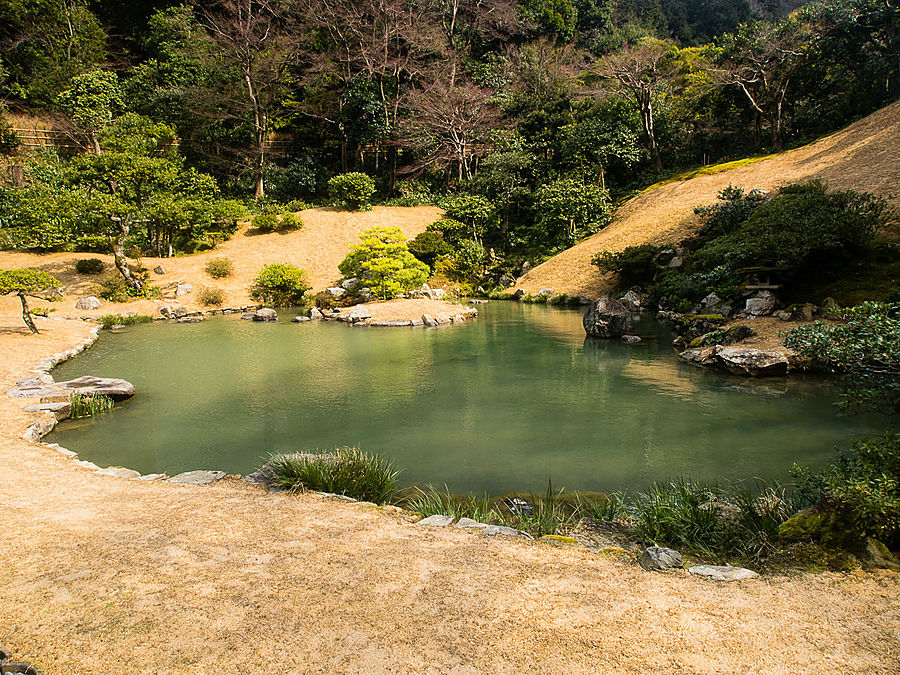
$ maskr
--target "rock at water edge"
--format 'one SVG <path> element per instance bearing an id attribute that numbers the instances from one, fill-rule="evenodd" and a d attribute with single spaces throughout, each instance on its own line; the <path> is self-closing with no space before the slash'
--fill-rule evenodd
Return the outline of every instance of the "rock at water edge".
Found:
<path id="1" fill-rule="evenodd" d="M 75 306 L 77 309 L 88 310 L 92 310 L 97 309 L 101 306 L 101 302 L 98 297 L 92 296 L 87 296 L 79 299 Z"/>
<path id="2" fill-rule="evenodd" d="M 421 525 L 433 527 L 449 527 L 455 520 L 453 516 L 439 515 L 432 515 L 417 522 L 417 525 Z"/>
<path id="3" fill-rule="evenodd" d="M 603 338 L 617 338 L 633 332 L 633 322 L 629 313 L 621 302 L 609 296 L 601 296 L 589 306 L 583 317 L 583 325 L 588 336 Z"/>

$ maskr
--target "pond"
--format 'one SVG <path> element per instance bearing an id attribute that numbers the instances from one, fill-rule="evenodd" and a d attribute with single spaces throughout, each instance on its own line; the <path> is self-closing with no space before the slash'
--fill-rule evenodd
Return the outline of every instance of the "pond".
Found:
<path id="1" fill-rule="evenodd" d="M 650 319 L 637 324 L 644 341 L 636 345 L 585 339 L 579 311 L 501 301 L 479 306 L 479 318 L 466 324 L 434 328 L 355 328 L 329 322 L 289 323 L 291 312 L 282 311 L 278 323 L 255 323 L 224 316 L 193 325 L 139 325 L 115 334 L 104 333 L 93 349 L 53 371 L 57 380 L 85 374 L 124 378 L 135 384 L 138 394 L 102 418 L 63 422 L 50 439 L 102 466 L 121 465 L 146 473 L 210 468 L 245 474 L 254 470 L 273 452 L 325 450 L 348 444 L 388 456 L 402 469 L 401 483 L 446 485 L 458 492 L 542 491 L 550 478 L 555 488 L 587 490 L 641 489 L 653 481 L 684 477 L 708 480 L 747 478 L 786 479 L 794 462 L 821 467 L 853 436 L 880 429 L 878 417 L 840 417 L 834 405 L 835 392 L 824 380 L 808 378 L 750 380 L 703 370 L 680 362 L 673 353 L 669 329 Z"/>

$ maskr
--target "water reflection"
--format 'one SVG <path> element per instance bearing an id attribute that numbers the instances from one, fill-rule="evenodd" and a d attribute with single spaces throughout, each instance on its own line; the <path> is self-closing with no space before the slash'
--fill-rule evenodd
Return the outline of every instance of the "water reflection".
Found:
<path id="1" fill-rule="evenodd" d="M 643 487 L 647 482 L 686 474 L 707 479 L 744 476 L 785 477 L 793 461 L 817 465 L 832 457 L 834 445 L 881 424 L 881 419 L 837 417 L 829 390 L 819 381 L 741 380 L 681 364 L 671 352 L 671 336 L 656 322 L 640 322 L 637 330 L 648 339 L 635 345 L 584 338 L 580 312 L 502 302 L 479 306 L 481 316 L 473 323 L 438 329 L 355 329 L 333 324 L 255 324 L 225 317 L 190 326 L 138 326 L 121 335 L 106 335 L 90 352 L 60 367 L 60 378 L 87 373 L 124 377 L 136 383 L 139 395 L 112 414 L 91 422 L 63 424 L 53 438 L 99 464 L 131 466 L 145 472 L 175 472 L 200 467 L 247 473 L 272 451 L 325 449 L 350 443 L 392 457 L 403 470 L 404 481 L 446 483 L 453 489 L 494 492 L 543 488 L 550 477 L 560 488 L 601 490 Z"/>

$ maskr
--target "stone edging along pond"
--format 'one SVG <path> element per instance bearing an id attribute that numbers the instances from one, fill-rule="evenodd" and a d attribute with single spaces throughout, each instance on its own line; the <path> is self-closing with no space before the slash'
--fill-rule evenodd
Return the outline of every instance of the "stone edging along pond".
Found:
<path id="1" fill-rule="evenodd" d="M 203 485 L 234 476 L 215 470 L 192 470 L 170 477 L 163 474 L 142 474 L 135 470 L 123 467 L 101 467 L 89 461 L 78 459 L 78 454 L 55 443 L 41 443 L 42 438 L 51 432 L 59 421 L 63 421 L 67 416 L 58 417 L 56 411 L 47 409 L 43 411 L 26 429 L 23 435 L 24 440 L 52 449 L 70 459 L 78 466 L 98 474 L 143 481 L 160 480 L 176 484 Z M 93 326 L 87 339 L 69 350 L 44 358 L 28 371 L 32 376 L 17 381 L 11 392 L 17 387 L 51 387 L 56 383 L 50 372 L 56 366 L 80 354 L 91 347 L 99 338 L 101 326 Z M 356 503 L 361 506 L 403 515 L 405 520 L 435 527 L 442 527 L 450 524 L 449 522 L 438 524 L 429 519 L 392 505 L 381 506 L 368 502 L 362 502 L 349 496 L 316 491 L 310 491 L 320 496 L 333 498 L 338 501 Z M 529 534 L 510 528 L 491 526 L 481 532 L 488 536 L 503 535 L 532 539 Z M 49 320 L 63 321 L 70 320 L 93 320 L 93 317 L 54 317 Z M 266 483 L 244 476 L 246 483 L 267 487 Z M 228 310 L 215 310 L 213 312 L 231 314 L 251 307 Z M 568 538 L 550 537 L 554 541 Z M 466 525 L 457 525 L 462 530 Z M 191 314 L 197 316 L 199 312 Z"/>

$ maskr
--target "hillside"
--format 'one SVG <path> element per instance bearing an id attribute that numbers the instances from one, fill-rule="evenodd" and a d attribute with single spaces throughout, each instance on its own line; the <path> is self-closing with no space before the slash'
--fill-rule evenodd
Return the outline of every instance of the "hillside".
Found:
<path id="1" fill-rule="evenodd" d="M 366 229 L 377 226 L 399 226 L 408 239 L 415 236 L 440 217 L 441 211 L 435 207 L 376 207 L 367 212 L 352 212 L 329 208 L 310 209 L 302 212 L 303 228 L 297 232 L 260 234 L 246 224 L 229 240 L 213 250 L 194 255 L 162 259 L 149 257 L 143 259 L 142 264 L 149 269 L 163 265 L 166 275 L 151 274 L 150 283 L 162 286 L 177 281 L 185 281 L 195 286 L 219 287 L 225 291 L 225 305 L 230 306 L 250 303 L 249 288 L 262 265 L 277 262 L 289 262 L 307 271 L 314 290 L 320 290 L 334 283 L 341 276 L 337 266 L 355 244 L 359 243 L 358 234 Z M 55 305 L 58 315 L 70 313 L 83 314 L 92 313 L 73 309 L 77 298 L 97 292 L 97 277 L 75 274 L 74 269 L 75 260 L 93 256 L 103 259 L 108 269 L 113 270 L 112 256 L 81 253 L 37 254 L 13 252 L 0 252 L 0 269 L 35 267 L 51 273 L 68 288 L 67 296 Z M 224 279 L 212 279 L 202 270 L 209 259 L 221 257 L 230 258 L 234 264 L 234 274 Z M 148 300 L 127 304 L 128 311 L 155 313 L 153 303 Z M 196 303 L 196 293 L 180 297 L 178 303 L 192 308 Z M 15 298 L 2 298 L 0 308 L 14 310 L 19 304 Z M 108 306 L 94 313 L 109 313 Z"/>
<path id="2" fill-rule="evenodd" d="M 603 230 L 533 269 L 517 280 L 514 286 L 533 294 L 544 288 L 551 288 L 556 293 L 595 296 L 609 289 L 611 278 L 591 265 L 591 258 L 600 251 L 619 251 L 627 247 L 646 243 L 659 244 L 677 242 L 689 236 L 700 223 L 692 210 L 696 205 L 715 203 L 717 192 L 731 185 L 752 189 L 774 190 L 785 184 L 816 179 L 824 180 L 830 188 L 866 191 L 896 200 L 900 192 L 900 101 L 872 114 L 842 130 L 803 147 L 750 164 L 709 175 L 703 175 L 679 182 L 667 183 L 636 196 L 618 209 L 611 224 Z M 896 238 L 896 231 L 889 234 Z"/>

